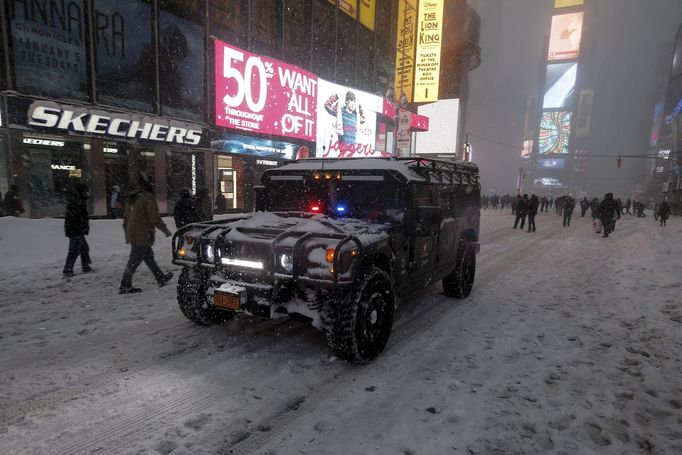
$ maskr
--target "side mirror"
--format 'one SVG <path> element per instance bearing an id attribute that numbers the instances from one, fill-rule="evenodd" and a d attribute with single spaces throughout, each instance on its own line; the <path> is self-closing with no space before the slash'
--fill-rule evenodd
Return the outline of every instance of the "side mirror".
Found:
<path id="1" fill-rule="evenodd" d="M 258 185 L 253 187 L 255 194 L 255 211 L 265 211 L 267 208 L 267 199 L 266 186 Z"/>

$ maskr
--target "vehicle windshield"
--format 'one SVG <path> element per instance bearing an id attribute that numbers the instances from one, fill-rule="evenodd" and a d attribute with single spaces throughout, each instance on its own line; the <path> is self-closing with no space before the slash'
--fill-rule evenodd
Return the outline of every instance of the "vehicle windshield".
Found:
<path id="1" fill-rule="evenodd" d="M 297 180 L 274 180 L 268 183 L 265 193 L 265 209 L 272 211 L 300 211 L 314 213 L 321 213 L 336 218 L 351 218 L 366 219 L 380 222 L 401 221 L 406 205 L 404 192 L 400 186 L 385 182 L 381 176 L 350 176 L 343 179 L 319 179 L 309 178 Z M 361 178 L 365 180 L 355 180 Z"/>

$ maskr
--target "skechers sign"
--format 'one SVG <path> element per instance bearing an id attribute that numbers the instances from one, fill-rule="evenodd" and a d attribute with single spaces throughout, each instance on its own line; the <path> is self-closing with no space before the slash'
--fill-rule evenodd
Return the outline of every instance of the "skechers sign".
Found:
<path id="1" fill-rule="evenodd" d="M 109 112 L 66 105 L 48 101 L 35 101 L 28 107 L 28 124 L 35 127 L 87 134 L 98 135 L 115 138 L 137 139 L 161 143 L 168 143 L 184 145 L 199 145 L 202 139 L 202 128 L 196 125 L 152 117 Z"/>

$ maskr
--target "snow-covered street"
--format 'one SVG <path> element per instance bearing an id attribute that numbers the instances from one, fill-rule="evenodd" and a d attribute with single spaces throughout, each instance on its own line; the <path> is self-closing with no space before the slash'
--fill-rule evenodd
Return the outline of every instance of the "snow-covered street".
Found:
<path id="1" fill-rule="evenodd" d="M 552 212 L 538 214 L 536 234 L 513 229 L 510 211 L 482 211 L 481 250 L 473 293 L 464 300 L 446 298 L 439 282 L 401 304 L 387 350 L 369 365 L 355 366 L 332 357 L 323 334 L 305 324 L 287 319 L 265 321 L 243 316 L 216 327 L 202 328 L 184 319 L 175 300 L 175 285 L 180 269 L 170 263 L 170 239 L 157 232 L 156 257 L 162 268 L 176 273 L 170 285 L 159 289 L 143 264 L 133 281 L 143 293 L 119 296 L 118 287 L 128 253 L 119 220 L 92 220 L 89 240 L 95 274 L 81 274 L 64 281 L 61 274 L 68 241 L 63 235 L 63 220 L 0 218 L 1 277 L 4 289 L 0 303 L 0 454 L 9 454 L 399 454 L 682 454 L 682 220 L 674 218 L 660 228 L 649 211 L 646 218 L 623 217 L 608 240 L 593 232 L 590 218 L 574 217 L 571 227 L 561 227 L 561 218 Z"/>

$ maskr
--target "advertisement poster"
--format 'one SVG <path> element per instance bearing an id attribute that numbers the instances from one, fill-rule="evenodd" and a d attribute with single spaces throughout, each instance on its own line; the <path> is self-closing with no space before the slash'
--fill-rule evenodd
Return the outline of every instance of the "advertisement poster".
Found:
<path id="1" fill-rule="evenodd" d="M 556 60 L 575 59 L 578 57 L 580 45 L 582 28 L 583 12 L 572 13 L 552 16 L 548 56 L 548 60 L 552 61 Z"/>
<path id="2" fill-rule="evenodd" d="M 555 0 L 555 8 L 559 8 L 575 6 L 583 5 L 584 1 L 585 0 Z"/>
<path id="3" fill-rule="evenodd" d="M 328 0 L 328 2 L 334 5 L 338 5 L 339 10 L 350 16 L 356 20 L 358 16 L 358 0 Z"/>
<path id="4" fill-rule="evenodd" d="M 399 2 L 398 15 L 396 53 L 396 71 L 394 80 L 395 84 L 394 90 L 396 99 L 400 99 L 403 92 L 406 96 L 409 103 L 413 101 L 414 64 L 417 17 L 416 0 L 405 0 Z"/>
<path id="5" fill-rule="evenodd" d="M 15 71 L 18 91 L 41 96 L 87 100 L 87 58 L 84 39 L 87 32 L 83 0 L 78 0 L 41 2 L 44 14 L 36 13 L 36 2 L 15 0 L 9 2 L 11 18 L 12 55 Z M 64 18 L 64 20 L 55 20 L 55 18 Z"/>
<path id="6" fill-rule="evenodd" d="M 407 157 L 410 155 L 411 139 L 411 132 L 410 128 L 411 112 L 406 110 L 401 110 L 399 114 L 399 122 L 397 130 L 397 141 L 396 148 L 397 146 L 396 155 L 402 157 Z"/>
<path id="7" fill-rule="evenodd" d="M 292 137 L 315 142 L 316 102 L 318 95 L 318 81 L 317 76 L 299 68 L 274 59 L 249 53 L 219 40 L 215 40 L 216 125 L 224 127 L 275 135 Z"/>
<path id="8" fill-rule="evenodd" d="M 585 137 L 589 135 L 590 130 L 592 106 L 594 97 L 594 90 L 582 90 L 580 93 L 580 97 L 578 105 L 578 112 L 576 126 L 576 137 Z"/>
<path id="9" fill-rule="evenodd" d="M 540 169 L 564 169 L 565 165 L 565 161 L 564 157 L 559 159 L 537 159 L 537 167 Z"/>
<path id="10" fill-rule="evenodd" d="M 558 109 L 571 107 L 571 103 L 575 90 L 577 71 L 577 63 L 561 63 L 547 65 L 547 69 L 543 105 L 543 109 Z"/>
<path id="11" fill-rule="evenodd" d="M 373 31 L 375 30 L 375 18 L 376 0 L 359 0 L 359 20 L 362 25 Z"/>
<path id="12" fill-rule="evenodd" d="M 422 102 L 437 101 L 439 84 L 441 48 L 441 40 L 443 29 L 443 0 L 421 0 L 419 6 L 417 40 L 415 63 L 414 102 Z"/>
<path id="13" fill-rule="evenodd" d="M 561 111 L 557 112 L 543 112 L 539 133 L 539 152 L 541 155 L 548 154 L 567 154 L 571 123 L 571 113 L 566 111 Z"/>
<path id="14" fill-rule="evenodd" d="M 375 95 L 335 84 L 319 78 L 318 89 L 317 116 L 317 144 L 316 157 L 327 158 L 377 157 L 390 155 L 384 152 L 378 151 L 375 146 L 376 134 L 377 112 L 383 112 L 383 99 Z"/>
<path id="15" fill-rule="evenodd" d="M 457 154 L 457 149 L 456 147 L 458 134 L 460 106 L 458 97 L 453 99 L 442 100 L 418 107 L 418 113 L 430 119 L 428 131 L 420 132 L 416 135 L 416 155 L 447 155 L 454 158 Z"/>
<path id="16" fill-rule="evenodd" d="M 117 0 L 96 0 L 94 3 L 95 29 L 97 92 L 98 101 L 103 104 L 141 111 L 151 112 L 155 109 L 154 48 L 152 37 L 151 14 L 151 4 L 146 0 L 131 0 L 124 2 Z"/>
<path id="17" fill-rule="evenodd" d="M 531 156 L 533 152 L 533 145 L 534 141 L 532 139 L 528 139 L 523 141 L 523 146 L 521 156 L 522 159 L 529 159 Z"/>
<path id="18" fill-rule="evenodd" d="M 205 107 L 204 86 L 205 82 L 203 77 L 197 77 L 199 69 L 204 67 L 205 59 L 203 30 L 201 26 L 162 10 L 159 13 L 159 77 L 161 112 L 164 115 L 201 121 L 204 116 Z"/>
<path id="19" fill-rule="evenodd" d="M 276 141 L 238 134 L 226 133 L 218 139 L 211 141 L 211 148 L 217 150 L 235 154 L 246 154 L 275 159 L 293 159 L 299 146 L 291 143 L 280 141 Z"/>

